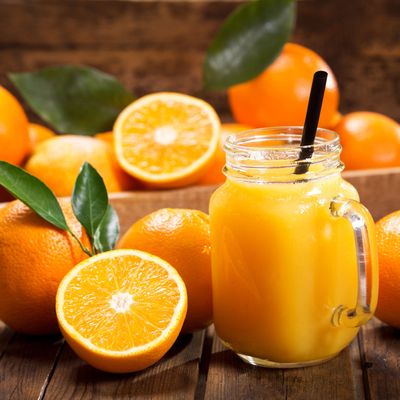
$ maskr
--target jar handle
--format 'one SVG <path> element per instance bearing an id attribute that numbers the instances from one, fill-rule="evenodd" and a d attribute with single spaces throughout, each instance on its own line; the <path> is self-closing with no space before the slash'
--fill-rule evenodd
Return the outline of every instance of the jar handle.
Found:
<path id="1" fill-rule="evenodd" d="M 338 197 L 332 200 L 330 207 L 331 213 L 334 217 L 347 219 L 351 224 L 354 234 L 357 261 L 358 271 L 358 288 L 357 303 L 354 309 L 343 305 L 339 306 L 335 311 L 333 316 L 332 321 L 335 326 L 358 327 L 366 323 L 372 317 L 377 297 L 378 275 L 376 253 L 375 249 L 370 248 L 375 245 L 374 239 L 371 243 L 371 235 L 375 232 L 369 232 L 367 221 L 368 219 L 373 224 L 372 218 L 368 211 L 363 205 L 356 201 Z M 368 298 L 368 292 L 367 269 L 371 276 L 370 296 Z"/>

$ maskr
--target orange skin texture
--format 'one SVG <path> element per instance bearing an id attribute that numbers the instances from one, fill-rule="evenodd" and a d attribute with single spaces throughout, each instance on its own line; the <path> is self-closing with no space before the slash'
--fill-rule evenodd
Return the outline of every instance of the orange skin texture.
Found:
<path id="1" fill-rule="evenodd" d="M 228 135 L 242 132 L 248 130 L 253 129 L 249 126 L 240 124 L 232 123 L 225 123 L 221 125 L 220 142 L 215 155 L 211 166 L 203 176 L 197 183 L 201 185 L 206 185 L 219 184 L 225 182 L 226 178 L 222 171 L 225 165 L 226 158 L 225 153 L 223 147 L 225 140 Z"/>
<path id="2" fill-rule="evenodd" d="M 186 285 L 188 297 L 188 309 L 182 332 L 186 333 L 207 327 L 212 321 L 211 261 L 210 254 L 210 231 L 208 215 L 198 210 L 172 209 L 161 209 L 150 214 L 135 223 L 131 227 L 119 241 L 117 248 L 124 249 L 135 249 L 145 251 L 160 257 L 172 265 L 179 273 Z"/>
<path id="3" fill-rule="evenodd" d="M 117 192 L 130 189 L 134 187 L 134 182 L 120 167 L 116 159 L 112 146 L 106 142 L 102 140 L 90 137 L 71 135 L 63 135 L 47 140 L 36 147 L 31 157 L 26 164 L 26 170 L 47 184 L 54 192 L 58 196 L 71 196 L 75 181 L 82 165 L 86 161 L 90 163 L 99 173 L 102 177 L 109 192 Z"/>
<path id="4" fill-rule="evenodd" d="M 400 210 L 386 216 L 376 223 L 378 255 L 379 257 L 379 291 L 377 308 L 375 314 L 382 321 L 396 328 L 400 328 Z"/>
<path id="5" fill-rule="evenodd" d="M 334 129 L 340 136 L 340 140 L 343 147 L 341 158 L 348 170 L 391 167 L 400 166 L 400 127 L 398 123 L 392 119 L 382 114 L 371 112 L 354 112 L 345 115 Z"/>
<path id="6" fill-rule="evenodd" d="M 55 301 L 58 285 L 66 273 L 86 256 L 77 243 L 69 234 L 52 226 L 19 201 L 14 201 L 0 209 L 0 319 L 16 331 L 21 333 L 39 335 L 59 332 L 55 309 Z M 70 204 L 65 200 L 60 202 L 69 226 L 76 235 L 88 246 L 88 239 L 82 227 L 73 215 Z"/>
<path id="7" fill-rule="evenodd" d="M 256 127 L 279 126 L 299 126 L 304 124 L 308 101 L 313 75 L 318 70 L 325 70 L 329 74 L 326 87 L 319 124 L 320 127 L 329 127 L 334 116 L 338 109 L 339 99 L 339 91 L 337 83 L 332 71 L 325 61 L 315 52 L 298 44 L 287 43 L 278 57 L 267 69 L 254 79 L 244 83 L 233 86 L 227 91 L 232 112 L 237 122 Z"/>
<path id="8" fill-rule="evenodd" d="M 29 136 L 31 149 L 33 149 L 40 143 L 55 136 L 56 135 L 53 131 L 46 127 L 42 125 L 34 123 L 29 123 L 28 129 L 29 131 Z"/>
<path id="9" fill-rule="evenodd" d="M 335 130 L 335 129 L 340 122 L 343 117 L 343 114 L 338 111 L 333 115 L 333 116 L 329 126 L 326 127 L 326 128 L 331 130 Z"/>
<path id="10" fill-rule="evenodd" d="M 30 149 L 30 146 L 28 130 L 28 120 L 22 107 L 15 97 L 3 87 L 0 85 L 0 159 L 16 165 L 20 165 L 27 155 Z"/>

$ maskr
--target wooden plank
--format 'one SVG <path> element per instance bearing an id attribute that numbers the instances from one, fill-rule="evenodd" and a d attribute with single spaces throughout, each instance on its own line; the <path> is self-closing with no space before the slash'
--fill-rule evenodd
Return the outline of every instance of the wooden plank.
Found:
<path id="1" fill-rule="evenodd" d="M 0 399 L 21 400 L 40 399 L 43 391 L 47 384 L 48 380 L 52 373 L 52 369 L 63 342 L 59 336 L 47 337 L 35 337 L 18 334 L 16 334 L 6 348 L 0 361 Z"/>
<path id="2" fill-rule="evenodd" d="M 317 400 L 321 399 L 354 400 L 359 400 L 364 399 L 360 356 L 357 339 L 355 339 L 350 346 L 341 352 L 337 357 L 326 363 L 316 366 L 307 368 L 288 370 L 283 371 L 287 390 L 286 393 L 286 399 L 291 400 Z"/>
<path id="3" fill-rule="evenodd" d="M 135 0 L 108 1 L 96 0 L 79 0 L 72 2 L 56 2 L 49 0 L 15 0 L 3 2 L 0 17 L 0 47 L 37 48 L 68 48 L 76 46 L 85 47 L 95 46 L 101 49 L 113 47 L 121 49 L 151 47 L 163 48 L 168 44 L 180 49 L 198 48 L 203 49 L 209 42 L 210 36 L 214 34 L 223 19 L 243 0 L 235 1 L 179 1 Z M 26 35 L 26 32 L 35 32 L 35 35 Z"/>
<path id="4" fill-rule="evenodd" d="M 145 215 L 151 212 L 164 207 L 185 208 L 198 209 L 208 213 L 208 205 L 210 196 L 216 188 L 216 186 L 195 186 L 187 188 L 172 190 L 114 193 L 110 194 L 110 198 L 113 205 L 116 209 L 120 217 L 121 231 L 123 233 L 128 229 L 133 222 Z"/>
<path id="5" fill-rule="evenodd" d="M 226 349 L 216 337 L 213 344 L 206 386 L 205 399 L 209 400 L 218 399 L 228 399 L 232 400 L 239 399 L 253 399 L 251 400 L 263 399 L 276 400 L 285 399 L 285 389 L 284 374 L 283 370 L 277 369 L 265 369 L 252 366 L 245 363 L 231 351 Z"/>
<path id="6" fill-rule="evenodd" d="M 85 400 L 112 400 L 121 398 L 128 399 L 141 399 L 145 398 L 158 399 L 193 399 L 195 394 L 199 372 L 199 363 L 201 355 L 204 332 L 198 332 L 192 335 L 181 336 L 172 348 L 160 362 L 141 372 L 129 374 L 110 374 L 96 370 L 77 358 L 70 348 L 66 345 L 43 399 L 56 400 L 76 399 Z"/>
<path id="7" fill-rule="evenodd" d="M 382 169 L 359 171 L 351 171 L 343 173 L 343 177 L 355 186 L 360 195 L 361 202 L 368 208 L 375 220 L 379 219 L 385 215 L 400 208 L 400 168 L 391 168 L 389 169 Z"/>
<path id="8" fill-rule="evenodd" d="M 371 400 L 400 400 L 400 330 L 388 326 L 375 319 L 362 328 L 362 337 L 361 348 L 363 353 L 365 373 L 365 383 L 369 390 Z"/>
<path id="9" fill-rule="evenodd" d="M 398 0 L 374 0 L 368 1 L 368 8 L 363 0 L 326 0 L 322 2 L 315 0 L 298 3 L 298 11 L 296 28 L 293 40 L 309 47 L 318 53 L 328 62 L 336 76 L 339 84 L 341 97 L 340 104 L 340 109 L 345 112 L 360 110 L 365 110 L 381 112 L 400 121 L 400 86 L 396 75 L 400 68 L 400 49 L 398 31 L 398 23 L 400 16 L 400 9 Z"/>
<path id="10" fill-rule="evenodd" d="M 231 351 L 224 348 L 217 338 L 214 343 L 209 369 L 205 396 L 206 400 L 227 398 L 232 399 L 263 399 L 267 398 L 273 400 L 287 399 L 298 400 L 318 400 L 326 398 L 332 400 L 359 400 L 364 399 L 362 388 L 361 367 L 357 341 L 355 341 L 337 357 L 326 363 L 313 367 L 294 369 L 273 369 L 254 367 L 245 363 Z"/>

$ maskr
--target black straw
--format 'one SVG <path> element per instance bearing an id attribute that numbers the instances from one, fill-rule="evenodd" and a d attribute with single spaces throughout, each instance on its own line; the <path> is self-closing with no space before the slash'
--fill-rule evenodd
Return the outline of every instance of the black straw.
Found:
<path id="1" fill-rule="evenodd" d="M 301 142 L 302 147 L 298 161 L 300 161 L 295 170 L 295 174 L 302 174 L 308 171 L 310 163 L 306 162 L 301 162 L 302 160 L 309 159 L 312 155 L 314 150 L 313 145 L 315 140 L 324 94 L 328 74 L 324 71 L 317 71 L 314 75 L 311 89 L 302 137 Z M 310 146 L 304 149 L 303 146 Z"/>

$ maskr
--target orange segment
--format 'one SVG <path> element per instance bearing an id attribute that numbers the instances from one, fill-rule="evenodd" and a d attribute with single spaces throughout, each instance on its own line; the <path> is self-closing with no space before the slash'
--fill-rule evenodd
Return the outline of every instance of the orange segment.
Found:
<path id="1" fill-rule="evenodd" d="M 182 94 L 174 93 L 156 93 L 143 97 L 129 105 L 119 116 L 114 127 L 116 153 L 121 166 L 131 175 L 153 185 L 166 186 L 179 186 L 195 182 L 208 168 L 217 149 L 220 125 L 219 117 L 211 106 L 202 100 Z"/>
<path id="2" fill-rule="evenodd" d="M 82 262 L 69 272 L 60 284 L 57 295 L 56 310 L 60 327 L 67 341 L 80 357 L 93 366 L 109 372 L 132 372 L 148 367 L 160 359 L 170 348 L 180 332 L 187 311 L 187 297 L 185 285 L 176 270 L 165 261 L 148 253 L 136 250 L 116 250 L 97 255 Z"/>

